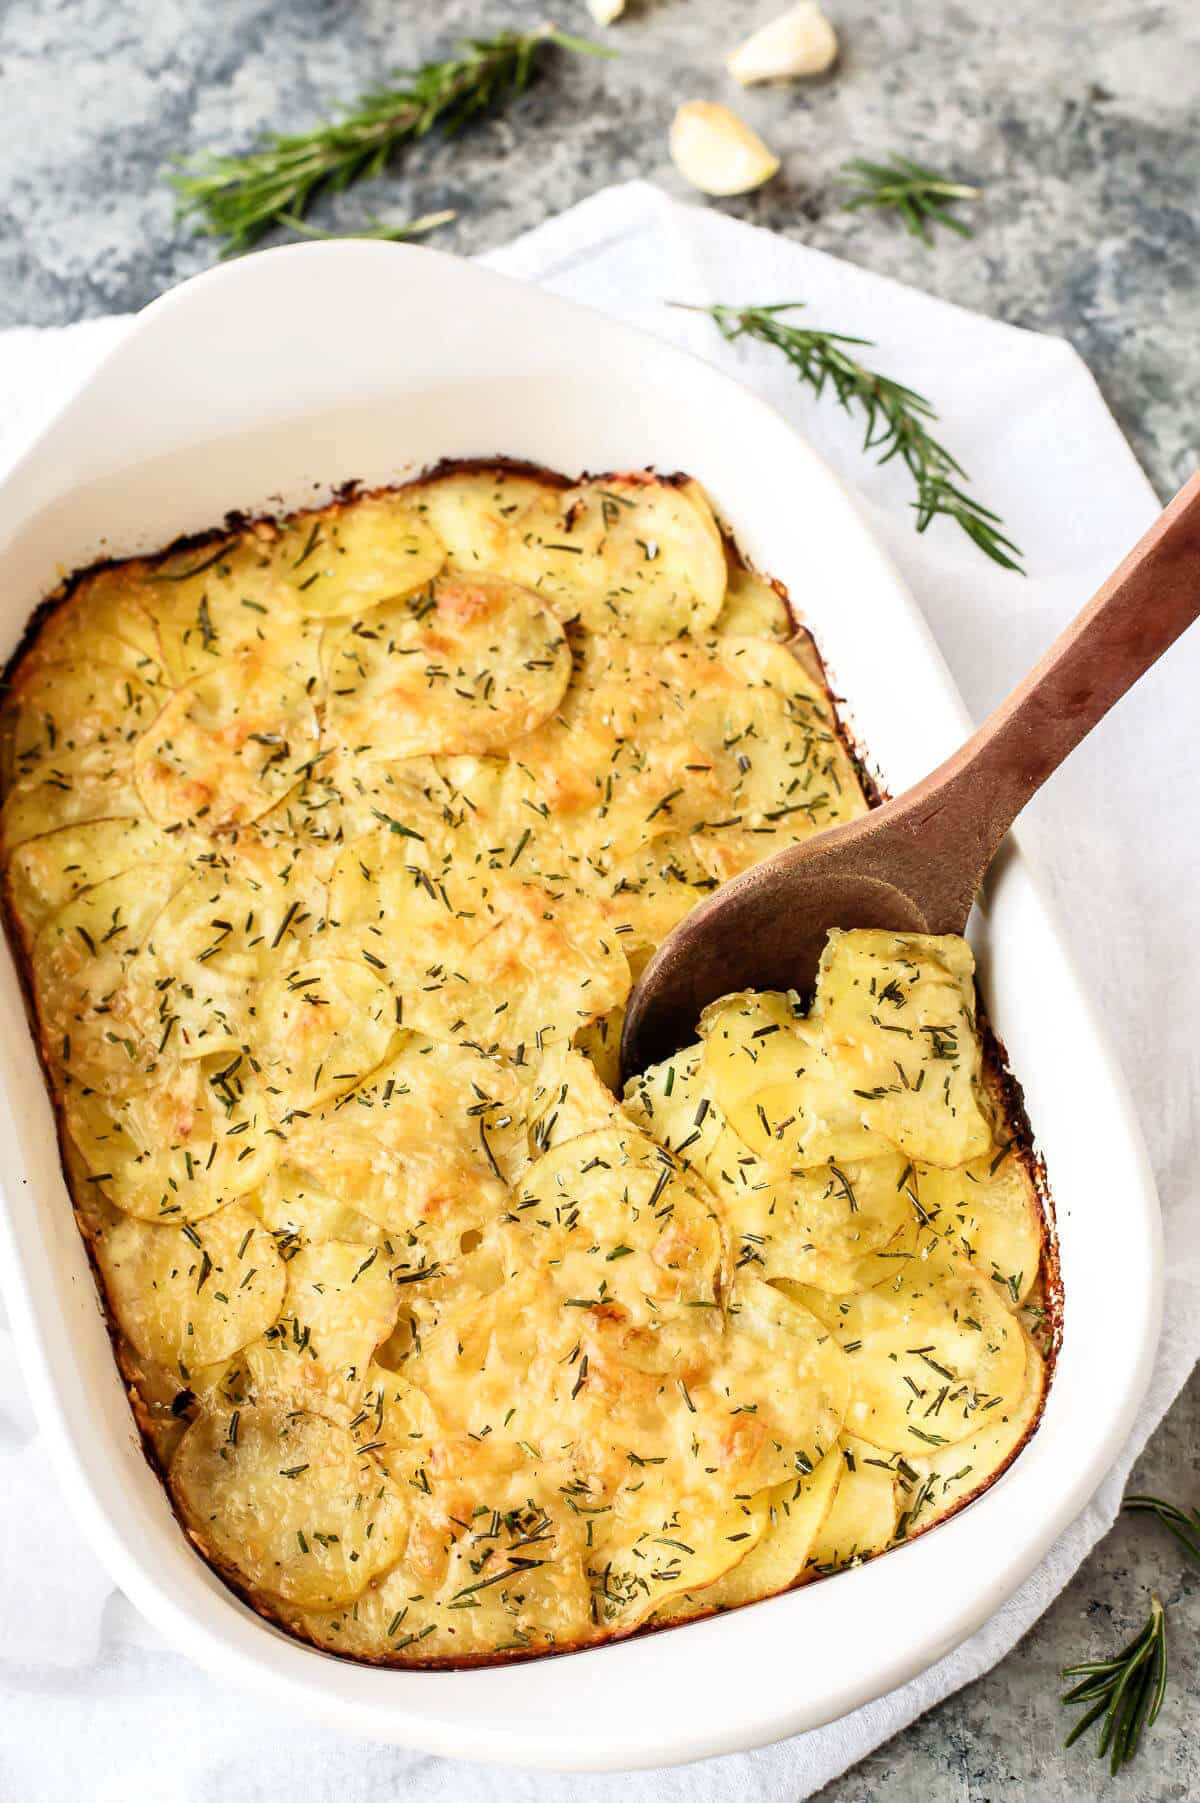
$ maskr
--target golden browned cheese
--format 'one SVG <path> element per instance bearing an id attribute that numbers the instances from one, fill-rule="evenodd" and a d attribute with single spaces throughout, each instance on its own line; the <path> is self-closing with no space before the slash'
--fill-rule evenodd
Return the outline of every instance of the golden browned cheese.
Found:
<path id="1" fill-rule="evenodd" d="M 634 977 L 674 924 L 717 884 L 775 850 L 865 810 L 864 789 L 815 661 L 775 586 L 741 566 L 698 483 L 631 473 L 569 483 L 522 470 L 469 468 L 83 576 L 45 617 L 12 672 L 4 716 L 3 864 L 7 908 L 61 1125 L 65 1165 L 138 1419 L 187 1533 L 212 1565 L 264 1615 L 327 1649 L 397 1664 L 533 1656 L 737 1605 L 856 1562 L 935 1522 L 998 1474 L 1036 1422 L 1044 1392 L 1043 1217 L 977 1018 L 971 952 L 961 939 L 831 934 L 811 1007 L 792 994 L 732 994 L 705 1011 L 697 1043 L 614 1094 L 622 1012 Z"/>

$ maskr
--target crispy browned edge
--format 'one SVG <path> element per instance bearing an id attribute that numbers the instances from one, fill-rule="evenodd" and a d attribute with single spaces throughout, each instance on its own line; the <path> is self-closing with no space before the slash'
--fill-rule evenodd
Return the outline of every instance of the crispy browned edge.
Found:
<path id="1" fill-rule="evenodd" d="M 634 1635 L 672 1632 L 731 1610 L 715 1608 L 678 1623 L 647 1621 L 632 1630 L 552 1648 L 433 1659 L 377 1658 L 318 1645 L 269 1600 L 246 1585 L 185 1521 L 151 1440 L 148 1412 L 138 1390 L 134 1362 L 118 1328 L 89 1233 L 72 1198 L 72 1205 L 96 1284 L 98 1300 L 146 1460 L 161 1485 L 183 1534 L 232 1592 L 264 1620 L 326 1657 L 374 1666 L 447 1672 L 558 1657 L 611 1644 Z M 1041 1211 L 1041 1276 L 1047 1335 L 1045 1381 L 1038 1411 L 1021 1441 L 988 1478 L 939 1516 L 873 1557 L 893 1556 L 970 1505 L 1004 1474 L 1039 1427 L 1062 1339 L 1063 1295 L 1053 1204 L 1042 1157 L 1036 1150 L 1022 1090 L 978 992 L 977 1006 L 986 1075 L 991 1079 L 1012 1135 L 1012 1147 L 1030 1175 Z M 835 727 L 854 766 L 869 806 L 877 806 L 889 796 L 842 716 L 843 698 L 835 694 L 818 644 L 782 581 L 764 576 L 786 607 L 796 631 L 786 646 L 822 685 L 833 712 Z M 354 480 L 341 485 L 319 512 L 449 475 L 498 472 L 535 478 L 561 489 L 572 487 L 572 478 L 529 461 L 495 456 L 440 460 L 403 483 L 369 488 Z M 17 966 L 28 1024 L 54 1111 L 64 1180 L 68 1183 L 63 1111 L 50 1076 L 33 995 L 31 948 L 13 907 L 8 870 L 0 886 L 0 911 Z M 45 624 L 88 578 L 133 559 L 101 559 L 72 573 L 34 610 L 0 678 L 0 701 L 6 699 Z M 221 527 L 181 537 L 142 561 L 153 564 L 184 551 L 203 549 L 252 526 L 276 524 L 285 515 L 230 512 Z M 638 472 L 595 472 L 596 477 L 642 475 L 678 485 L 694 479 L 682 472 L 661 475 L 649 468 Z M 718 521 L 727 553 L 739 567 L 752 571 L 727 523 Z M 805 1573 L 784 1590 L 801 1588 L 839 1573 Z M 768 1599 L 764 1597 L 733 1606 L 739 1610 Z"/>

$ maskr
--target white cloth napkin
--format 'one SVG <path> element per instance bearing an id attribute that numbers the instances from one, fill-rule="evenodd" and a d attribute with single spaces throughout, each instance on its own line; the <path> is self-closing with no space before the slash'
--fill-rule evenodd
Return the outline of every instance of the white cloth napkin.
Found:
<path id="1" fill-rule="evenodd" d="M 1090 739 L 1037 803 L 1026 836 L 1049 873 L 1085 976 L 1110 1025 L 1142 1115 L 1161 1190 L 1167 1237 L 1166 1326 L 1149 1397 L 1134 1435 L 1101 1490 L 1021 1591 L 968 1643 L 920 1678 L 835 1724 L 755 1753 L 635 1776 L 567 1778 L 490 1770 L 468 1761 L 448 1762 L 338 1738 L 223 1686 L 168 1649 L 113 1588 L 76 1531 L 52 1478 L 0 1326 L 0 1706 L 0 1793 L 30 1803 L 253 1803 L 286 1794 L 306 1803 L 364 1803 L 408 1797 L 468 1803 L 709 1803 L 805 1797 L 1004 1655 L 1058 1592 L 1113 1519 L 1130 1464 L 1200 1356 L 1200 1214 L 1194 1200 L 1200 1070 L 1194 918 L 1200 887 L 1195 697 L 1200 690 L 1200 634 L 1191 634 Z M 730 368 L 784 411 L 853 487 L 924 609 L 972 709 L 980 717 L 1027 667 L 1151 520 L 1157 503 L 1083 364 L 1065 343 L 993 322 L 635 182 L 605 191 L 484 260 L 669 337 Z M 859 427 L 799 386 L 771 351 L 723 345 L 707 319 L 665 308 L 666 301 L 806 301 L 813 322 L 875 340 L 871 361 L 934 399 L 947 441 L 1027 555 L 1027 579 L 998 570 L 945 521 L 920 538 L 912 530 L 907 480 L 895 465 L 881 470 L 861 454 Z M 128 324 L 109 319 L 63 330 L 0 334 L 0 467 Z"/>

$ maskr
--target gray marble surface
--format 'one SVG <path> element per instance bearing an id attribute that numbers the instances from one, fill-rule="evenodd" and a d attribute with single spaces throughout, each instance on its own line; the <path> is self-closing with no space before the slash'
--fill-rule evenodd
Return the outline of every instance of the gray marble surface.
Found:
<path id="1" fill-rule="evenodd" d="M 746 96 L 742 109 L 785 159 L 782 174 L 759 194 L 726 204 L 737 214 L 1006 320 L 1066 336 L 1084 356 L 1154 482 L 1164 495 L 1200 462 L 1200 13 L 1186 0 L 1011 0 L 1002 8 L 979 0 L 828 0 L 844 41 L 838 69 L 814 83 Z M 214 259 L 214 244 L 175 222 L 164 175 L 171 157 L 205 148 L 245 149 L 263 128 L 296 129 L 456 35 L 543 17 L 542 0 L 442 0 L 435 8 L 388 0 L 0 0 L 0 324 L 53 324 L 136 306 Z M 1150 1523 L 1124 1519 L 1009 1660 L 824 1792 L 825 1803 L 980 1803 L 1005 1795 L 1070 1802 L 1107 1794 L 1148 1802 L 1200 1796 L 1200 1755 L 1189 1732 L 1200 1701 L 1200 1577 Z M 318 208 L 319 223 L 346 230 L 374 211 L 397 220 L 445 206 L 460 214 L 437 242 L 464 251 L 484 250 L 614 180 L 645 175 L 681 192 L 666 155 L 666 129 L 675 103 L 691 97 L 732 98 L 719 61 L 744 27 L 772 14 L 771 0 L 629 0 L 628 16 L 609 34 L 618 62 L 565 61 L 506 116 L 449 145 L 427 140 L 399 171 Z M 1115 1782 L 1081 1749 L 1062 1753 L 1057 1668 L 1115 1648 L 1141 1623 L 1154 1586 L 1170 1607 L 1173 1679 L 1161 1722 L 1136 1767 Z M 843 210 L 834 174 L 847 156 L 901 150 L 984 187 L 971 243 L 946 234 L 928 249 L 887 220 Z M 1134 1484 L 1195 1503 L 1200 1497 L 1200 1380 L 1194 1379 L 1136 1468 Z M 588 29 L 581 0 L 558 0 L 560 24 Z"/>
<path id="2" fill-rule="evenodd" d="M 1186 0 L 1007 0 L 830 0 L 844 52 L 829 77 L 747 96 L 744 111 L 785 159 L 782 174 L 758 194 L 726 204 L 738 214 L 1007 320 L 1066 335 L 1085 357 L 1153 479 L 1165 494 L 1200 460 L 1200 359 L 1194 354 L 1200 308 L 1200 12 Z M 245 149 L 262 129 L 299 129 L 401 65 L 448 46 L 456 33 L 541 20 L 548 0 L 173 0 L 0 0 L 0 322 L 61 323 L 86 314 L 134 308 L 213 258 L 214 246 L 175 221 L 164 172 L 172 157 L 204 148 Z M 490 247 L 613 180 L 642 175 L 678 186 L 666 153 L 666 126 L 679 99 L 731 96 L 720 59 L 746 26 L 772 14 L 774 0 L 629 0 L 626 17 L 608 35 L 618 61 L 568 60 L 506 116 L 450 144 L 427 140 L 396 174 L 320 207 L 320 222 L 350 227 L 375 210 L 399 219 L 450 206 L 460 217 L 437 241 L 464 252 Z M 930 250 L 885 219 L 845 211 L 834 174 L 847 156 L 901 150 L 984 186 L 974 243 L 947 234 Z M 582 0 L 557 0 L 558 23 L 578 30 L 590 27 Z"/>

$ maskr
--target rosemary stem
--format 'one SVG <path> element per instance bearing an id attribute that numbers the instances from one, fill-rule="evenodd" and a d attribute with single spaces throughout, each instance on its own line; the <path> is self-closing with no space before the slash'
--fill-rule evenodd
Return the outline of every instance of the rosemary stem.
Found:
<path id="1" fill-rule="evenodd" d="M 1153 1595 L 1149 1618 L 1139 1633 L 1112 1660 L 1084 1662 L 1062 1670 L 1062 1677 L 1082 1680 L 1060 1698 L 1064 1705 L 1090 1704 L 1064 1740 L 1064 1747 L 1072 1746 L 1093 1723 L 1103 1718 L 1096 1756 L 1110 1758 L 1110 1768 L 1114 1774 L 1135 1755 L 1144 1729 L 1154 1724 L 1161 1709 L 1168 1677 L 1168 1656 L 1163 1605 L 1158 1595 Z"/>
<path id="2" fill-rule="evenodd" d="M 322 190 L 340 191 L 358 180 L 379 176 L 394 155 L 436 129 L 451 136 L 472 120 L 496 111 L 520 94 L 537 73 L 548 50 L 609 56 L 612 51 L 546 25 L 524 34 L 507 30 L 490 39 L 466 39 L 451 56 L 396 75 L 392 87 L 363 95 L 343 116 L 301 133 L 270 135 L 260 147 L 243 155 L 208 154 L 176 169 L 171 178 L 181 215 L 199 217 L 203 231 L 226 239 L 225 255 L 245 249 L 286 214 L 299 219 Z"/>
<path id="3" fill-rule="evenodd" d="M 876 162 L 861 157 L 844 164 L 838 179 L 854 186 L 856 190 L 844 203 L 849 210 L 867 207 L 898 212 L 909 232 L 928 243 L 932 241 L 931 223 L 941 224 L 966 237 L 972 236 L 970 228 L 946 208 L 946 203 L 976 200 L 980 195 L 979 188 L 963 183 L 951 181 L 910 159 L 896 156 L 889 162 Z"/>
<path id="4" fill-rule="evenodd" d="M 729 343 L 745 336 L 778 350 L 818 398 L 830 387 L 843 410 L 860 414 L 864 422 L 863 451 L 874 452 L 882 465 L 898 457 L 910 474 L 917 494 L 913 503 L 916 530 L 923 533 L 939 514 L 950 518 L 986 556 L 1002 567 L 1022 574 L 1019 549 L 1001 530 L 999 516 L 965 492 L 966 473 L 955 457 L 931 432 L 938 414 L 924 396 L 860 362 L 851 352 L 872 342 L 855 336 L 786 322 L 781 316 L 802 306 L 795 302 L 740 307 L 726 304 L 692 307 L 674 301 L 668 304 L 709 315 Z"/>

